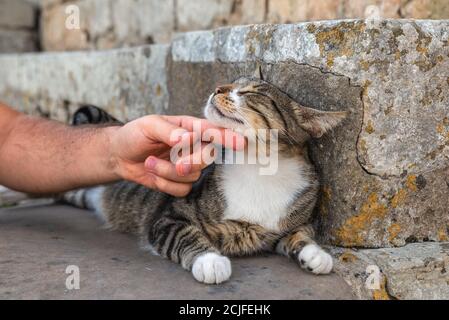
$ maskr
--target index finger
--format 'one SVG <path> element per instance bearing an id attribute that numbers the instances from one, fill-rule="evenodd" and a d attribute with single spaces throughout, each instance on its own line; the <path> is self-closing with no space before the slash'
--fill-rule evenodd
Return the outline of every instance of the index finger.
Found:
<path id="1" fill-rule="evenodd" d="M 240 134 L 235 132 L 230 129 L 219 127 L 211 123 L 205 119 L 198 118 L 190 116 L 162 116 L 165 120 L 169 122 L 185 129 L 189 131 L 199 131 L 201 135 L 201 141 L 207 141 L 212 142 L 223 145 L 224 147 L 236 150 L 243 150 L 246 145 L 246 139 Z"/>

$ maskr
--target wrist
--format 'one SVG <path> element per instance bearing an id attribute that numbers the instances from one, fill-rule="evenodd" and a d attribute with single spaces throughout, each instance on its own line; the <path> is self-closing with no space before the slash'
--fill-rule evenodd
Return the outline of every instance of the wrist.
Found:
<path id="1" fill-rule="evenodd" d="M 16 111 L 5 106 L 0 103 L 0 112 L 2 119 L 0 119 L 0 149 L 9 138 L 10 134 L 17 125 L 17 124 L 23 118 L 28 117 Z"/>
<path id="2" fill-rule="evenodd" d="M 124 179 L 120 169 L 118 151 L 116 147 L 117 133 L 120 127 L 116 126 L 112 126 L 110 127 L 106 127 L 102 129 L 105 140 L 104 147 L 105 145 L 104 154 L 105 156 L 103 161 L 104 161 L 103 165 L 106 169 L 113 180 Z"/>

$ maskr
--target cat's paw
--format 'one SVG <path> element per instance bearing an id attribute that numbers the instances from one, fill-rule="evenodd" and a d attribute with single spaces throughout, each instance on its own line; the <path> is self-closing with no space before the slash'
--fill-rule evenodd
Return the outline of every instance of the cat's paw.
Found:
<path id="1" fill-rule="evenodd" d="M 308 244 L 302 249 L 298 255 L 298 259 L 301 267 L 315 274 L 327 274 L 332 271 L 333 263 L 332 257 L 326 252 L 317 245 L 315 244 Z"/>
<path id="2" fill-rule="evenodd" d="M 202 282 L 208 284 L 218 284 L 223 282 L 229 279 L 232 271 L 231 266 L 230 260 L 226 257 L 212 252 L 208 252 L 201 255 L 196 258 L 193 264 L 192 269 L 192 273 L 194 277 L 197 281 Z"/>

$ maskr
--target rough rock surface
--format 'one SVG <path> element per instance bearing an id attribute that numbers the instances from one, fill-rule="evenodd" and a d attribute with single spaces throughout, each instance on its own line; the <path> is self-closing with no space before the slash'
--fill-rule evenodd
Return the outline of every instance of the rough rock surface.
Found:
<path id="1" fill-rule="evenodd" d="M 16 30 L 4 29 L 0 28 L 0 53 L 28 52 L 32 52 L 37 51 L 37 36 L 36 32 L 32 31 L 24 30 Z"/>
<path id="2" fill-rule="evenodd" d="M 61 105 L 70 106 L 74 103 L 89 102 L 105 107 L 123 119 L 154 111 L 158 112 L 199 114 L 206 98 L 215 85 L 252 72 L 257 62 L 261 64 L 265 77 L 305 105 L 321 109 L 350 111 L 349 119 L 331 135 L 311 143 L 311 155 L 322 177 L 322 196 L 318 207 L 316 224 L 323 242 L 351 247 L 401 246 L 409 242 L 448 239 L 449 215 L 448 178 L 449 133 L 448 106 L 449 98 L 449 21 L 353 20 L 280 25 L 266 25 L 246 26 L 183 34 L 176 38 L 168 51 L 166 47 L 151 47 L 88 54 L 84 53 L 14 56 L 0 57 L 0 67 L 5 77 L 0 80 L 0 93 L 26 110 L 34 110 L 39 100 L 41 110 L 51 109 L 51 116 L 68 113 Z M 142 95 L 139 90 L 153 88 Z M 151 54 L 145 59 L 145 50 Z"/>
<path id="3" fill-rule="evenodd" d="M 335 19 L 381 17 L 390 18 L 449 19 L 449 5 L 447 0 L 194 0 L 107 0 L 42 0 L 42 21 L 43 49 L 52 51 L 57 50 L 103 49 L 131 45 L 168 42 L 178 32 L 210 29 L 221 26 L 240 25 L 260 23 L 296 23 L 304 21 Z M 80 30 L 68 30 L 63 26 L 67 15 L 64 10 L 66 5 L 77 5 L 80 10 L 81 26 Z"/>
<path id="4" fill-rule="evenodd" d="M 35 26 L 36 14 L 35 10 L 32 4 L 25 1 L 7 0 L 2 0 L 0 3 L 0 27 L 17 28 L 32 28 Z"/>
<path id="5" fill-rule="evenodd" d="M 88 103 L 101 106 L 122 120 L 129 120 L 145 114 L 154 113 L 163 113 L 168 105 L 165 64 L 169 46 L 163 45 L 154 45 L 136 48 L 97 52 L 52 53 L 42 54 L 4 55 L 0 57 L 0 69 L 2 74 L 1 87 L 1 95 L 2 99 L 26 112 L 40 115 L 64 121 L 68 121 L 71 114 L 78 108 L 79 104 Z"/>
<path id="6" fill-rule="evenodd" d="M 36 51 L 38 47 L 38 40 L 36 19 L 37 13 L 35 7 L 31 4 L 25 1 L 3 0 L 0 3 L 0 53 L 25 52 Z"/>
<path id="7" fill-rule="evenodd" d="M 331 248 L 332 252 L 336 258 L 336 270 L 352 287 L 355 295 L 360 298 L 369 299 L 449 299 L 449 242 L 436 243 L 428 242 L 409 244 L 400 248 L 363 249 L 358 251 L 339 248 Z M 368 278 L 373 271 L 373 266 L 378 267 L 380 274 L 378 288 L 367 288 L 366 282 L 373 283 Z"/>
<path id="8" fill-rule="evenodd" d="M 41 17 L 42 35 L 42 46 L 45 50 L 58 51 L 92 49 L 96 48 L 105 49 L 134 45 L 168 42 L 171 37 L 174 26 L 174 1 L 142 0 L 133 1 L 123 0 L 104 1 L 98 0 L 79 0 L 62 3 L 55 1 L 44 4 Z M 68 15 L 65 8 L 69 5 L 75 5 L 79 8 L 80 29 L 69 29 L 64 26 Z"/>
<path id="9" fill-rule="evenodd" d="M 449 220 L 447 209 L 449 203 L 447 177 L 448 96 L 449 76 L 448 21 L 413 21 L 371 20 L 312 23 L 293 25 L 239 27 L 208 32 L 189 33 L 173 41 L 171 69 L 169 73 L 170 109 L 179 112 L 180 107 L 190 111 L 201 103 L 197 93 L 202 96 L 217 82 L 229 80 L 238 75 L 248 73 L 255 61 L 261 61 L 266 79 L 280 87 L 303 104 L 322 109 L 347 109 L 352 113 L 346 124 L 326 138 L 312 143 L 312 156 L 323 178 L 318 224 L 324 240 L 338 245 L 367 247 L 398 246 L 414 241 L 447 239 Z M 196 81 L 186 81 L 185 74 L 191 74 Z"/>

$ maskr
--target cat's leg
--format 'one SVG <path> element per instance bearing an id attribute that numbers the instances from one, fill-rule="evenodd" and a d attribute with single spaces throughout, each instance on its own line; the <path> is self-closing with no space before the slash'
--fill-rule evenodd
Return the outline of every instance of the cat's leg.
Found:
<path id="1" fill-rule="evenodd" d="M 279 233 L 271 232 L 259 225 L 249 223 L 244 221 L 236 220 L 225 220 L 223 221 L 203 225 L 204 230 L 209 238 L 221 252 L 227 255 L 238 256 L 248 255 L 264 251 L 272 251 L 279 237 Z"/>
<path id="2" fill-rule="evenodd" d="M 148 234 L 148 240 L 153 250 L 162 256 L 182 265 L 186 270 L 190 270 L 197 281 L 209 284 L 217 284 L 225 281 L 229 279 L 232 272 L 230 259 L 225 256 L 221 255 L 219 251 L 214 247 L 210 241 L 199 228 L 187 221 L 168 218 L 160 218 L 153 226 Z"/>
<path id="3" fill-rule="evenodd" d="M 314 234 L 312 226 L 308 225 L 299 228 L 281 239 L 276 246 L 276 251 L 279 253 L 290 257 L 299 263 L 301 267 L 315 274 L 326 274 L 331 272 L 333 265 L 332 257 L 319 246 L 313 239 Z"/>

